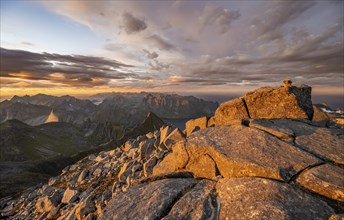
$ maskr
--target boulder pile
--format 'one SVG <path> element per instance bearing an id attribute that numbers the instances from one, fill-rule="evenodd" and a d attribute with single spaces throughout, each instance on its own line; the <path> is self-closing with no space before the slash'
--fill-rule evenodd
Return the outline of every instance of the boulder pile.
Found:
<path id="1" fill-rule="evenodd" d="M 162 160 L 166 154 L 170 152 L 173 145 L 180 141 L 185 140 L 184 134 L 177 128 L 169 126 L 164 126 L 153 133 L 149 133 L 143 136 L 139 136 L 135 139 L 130 139 L 121 146 L 113 150 L 96 154 L 92 154 L 74 164 L 63 169 L 62 174 L 56 177 L 51 178 L 48 183 L 42 186 L 29 189 L 23 192 L 20 197 L 14 200 L 7 198 L 2 199 L 1 204 L 1 216 L 14 219 L 93 219 L 100 215 L 111 198 L 119 192 L 126 192 L 129 187 L 137 180 L 151 176 L 154 166 Z"/>
<path id="2" fill-rule="evenodd" d="M 344 129 L 342 125 L 312 122 L 313 110 L 310 94 L 311 88 L 307 86 L 294 87 L 289 84 L 283 87 L 259 89 L 240 98 L 222 104 L 211 119 L 204 117 L 187 122 L 185 133 L 172 126 L 164 126 L 154 132 L 128 140 L 125 144 L 110 151 L 93 154 L 64 169 L 61 175 L 50 179 L 47 184 L 26 190 L 18 198 L 3 198 L 0 203 L 1 217 L 11 219 L 183 219 L 344 219 Z"/>

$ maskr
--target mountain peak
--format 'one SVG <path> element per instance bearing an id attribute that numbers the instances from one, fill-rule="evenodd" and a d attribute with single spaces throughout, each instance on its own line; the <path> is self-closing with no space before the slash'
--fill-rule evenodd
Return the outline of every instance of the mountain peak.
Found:
<path id="1" fill-rule="evenodd" d="M 165 124 L 157 115 L 152 112 L 149 112 L 144 122 L 143 123 L 144 126 L 146 127 L 153 128 L 153 130 L 157 130 L 158 129 Z"/>
<path id="2" fill-rule="evenodd" d="M 57 122 L 60 120 L 58 118 L 54 113 L 52 109 L 46 121 L 44 122 L 47 123 L 53 122 Z"/>

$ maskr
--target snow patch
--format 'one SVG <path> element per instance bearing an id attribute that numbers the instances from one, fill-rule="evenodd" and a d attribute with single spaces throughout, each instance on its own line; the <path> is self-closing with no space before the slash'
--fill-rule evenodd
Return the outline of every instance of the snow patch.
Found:
<path id="1" fill-rule="evenodd" d="M 336 113 L 336 111 L 328 110 L 330 109 L 320 108 L 321 110 L 322 111 L 326 113 Z"/>
<path id="2" fill-rule="evenodd" d="M 93 101 L 92 100 L 93 104 L 98 105 L 99 105 L 104 101 Z"/>

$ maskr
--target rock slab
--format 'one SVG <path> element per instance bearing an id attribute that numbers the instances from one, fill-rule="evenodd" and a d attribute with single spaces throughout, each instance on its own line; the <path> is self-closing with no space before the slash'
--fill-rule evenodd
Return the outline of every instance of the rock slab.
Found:
<path id="1" fill-rule="evenodd" d="M 215 113 L 214 120 L 215 125 L 227 125 L 232 124 L 232 121 L 236 119 L 246 119 L 250 117 L 248 112 L 245 106 L 244 100 L 241 98 L 237 98 L 223 103 L 219 106 Z"/>
<path id="2" fill-rule="evenodd" d="M 258 89 L 246 94 L 243 98 L 245 101 L 250 117 L 255 119 L 260 118 L 272 119 L 275 118 L 293 118 L 312 119 L 313 115 L 313 107 L 311 99 L 311 87 L 304 85 L 299 86 L 283 87 L 267 87 Z"/>
<path id="3" fill-rule="evenodd" d="M 332 199 L 344 202 L 344 169 L 340 168 L 340 167 L 328 164 L 324 164 L 310 169 L 304 172 L 297 178 L 297 182 L 304 187 L 312 191 Z"/>
<path id="4" fill-rule="evenodd" d="M 102 213 L 99 219 L 101 220 L 118 219 L 139 219 L 137 220 L 145 219 L 149 220 L 154 219 L 160 219 L 168 214 L 174 203 L 188 191 L 196 185 L 197 181 L 194 179 L 164 179 L 136 187 L 130 188 L 127 192 L 118 194 L 111 200 Z"/>
<path id="5" fill-rule="evenodd" d="M 221 202 L 220 219 L 258 219 L 256 220 L 265 219 L 307 219 L 320 220 L 327 219 L 334 213 L 333 209 L 324 202 L 312 196 L 294 188 L 287 184 L 267 179 L 248 177 L 242 178 L 222 179 L 217 183 L 216 188 Z"/>
<path id="6" fill-rule="evenodd" d="M 154 169 L 154 174 L 171 172 L 182 169 L 192 172 L 198 177 L 215 178 L 218 174 L 226 178 L 249 176 L 257 176 L 271 178 L 288 182 L 292 176 L 309 166 L 317 164 L 321 161 L 317 158 L 303 151 L 296 147 L 262 131 L 256 129 L 234 124 L 233 126 L 223 126 L 211 127 L 197 132 L 193 134 L 188 138 L 185 149 L 180 146 L 170 154 L 160 163 Z"/>
<path id="7" fill-rule="evenodd" d="M 164 220 L 187 219 L 192 219 L 196 220 L 201 219 L 216 219 L 218 215 L 218 209 L 217 196 L 214 187 L 216 182 L 207 180 L 202 180 L 192 189 L 187 193 L 179 200 L 175 204 L 167 216 L 162 219 Z"/>
<path id="8" fill-rule="evenodd" d="M 283 118 L 296 119 L 294 118 L 312 120 L 314 110 L 311 99 L 311 87 L 304 85 L 299 86 L 281 87 L 265 87 L 252 91 L 241 97 L 222 103 L 218 108 L 215 113 L 212 124 L 219 125 L 226 125 L 233 124 L 233 120 L 250 118 L 255 119 L 270 119 Z"/>

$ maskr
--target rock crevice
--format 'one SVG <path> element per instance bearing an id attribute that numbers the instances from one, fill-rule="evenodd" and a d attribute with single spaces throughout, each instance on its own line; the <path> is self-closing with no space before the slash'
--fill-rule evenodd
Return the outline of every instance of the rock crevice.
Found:
<path id="1" fill-rule="evenodd" d="M 299 171 L 290 178 L 287 182 L 288 183 L 295 182 L 297 178 L 305 172 L 313 168 L 326 164 L 325 162 L 319 162 L 319 163 L 308 166 L 303 169 Z"/>
<path id="2" fill-rule="evenodd" d="M 244 98 L 242 98 L 242 101 L 247 113 L 248 118 L 251 118 L 250 113 L 248 107 Z"/>

